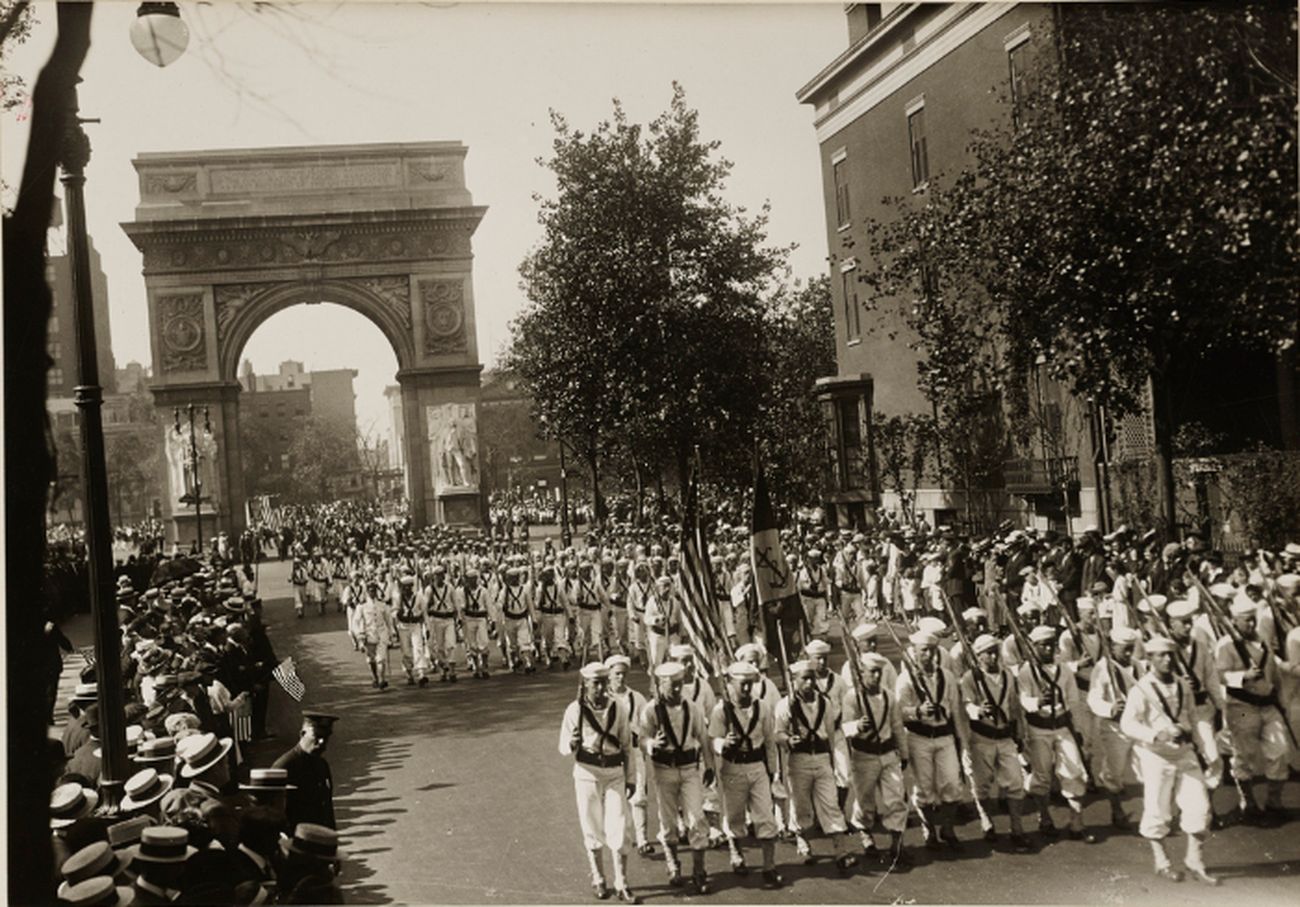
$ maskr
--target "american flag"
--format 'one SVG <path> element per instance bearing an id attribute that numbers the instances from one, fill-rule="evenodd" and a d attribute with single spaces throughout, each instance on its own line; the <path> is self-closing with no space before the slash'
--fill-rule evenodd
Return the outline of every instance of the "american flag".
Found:
<path id="1" fill-rule="evenodd" d="M 719 605 L 715 597 L 710 565 L 706 555 L 707 551 L 697 513 L 697 485 L 693 477 L 688 477 L 681 541 L 681 555 L 679 572 L 682 595 L 681 618 L 689 643 L 694 651 L 696 665 L 708 677 L 720 676 L 734 656 L 722 627 Z"/>
<path id="2" fill-rule="evenodd" d="M 253 740 L 251 710 L 251 703 L 246 699 L 242 700 L 238 699 L 231 703 L 228 711 L 235 739 L 242 744 Z"/>
<path id="3" fill-rule="evenodd" d="M 305 685 L 298 676 L 292 658 L 286 658 L 273 670 L 272 675 L 289 696 L 298 702 L 302 701 L 306 691 Z"/>

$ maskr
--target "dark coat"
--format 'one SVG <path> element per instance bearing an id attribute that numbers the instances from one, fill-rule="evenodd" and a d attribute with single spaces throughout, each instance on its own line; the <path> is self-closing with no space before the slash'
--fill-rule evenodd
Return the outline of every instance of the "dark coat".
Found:
<path id="1" fill-rule="evenodd" d="M 290 828 L 301 822 L 311 822 L 331 828 L 336 828 L 333 804 L 332 774 L 328 762 L 321 756 L 305 752 L 299 745 L 295 746 L 276 760 L 272 767 L 287 769 L 289 783 L 298 789 L 288 791 L 286 799 L 286 810 Z"/>

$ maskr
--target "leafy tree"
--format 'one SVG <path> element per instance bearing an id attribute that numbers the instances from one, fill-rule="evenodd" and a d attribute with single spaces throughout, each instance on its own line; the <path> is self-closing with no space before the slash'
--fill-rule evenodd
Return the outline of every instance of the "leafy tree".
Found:
<path id="1" fill-rule="evenodd" d="M 922 482 L 929 476 L 937 477 L 937 460 L 935 456 L 939 443 L 939 434 L 933 416 L 911 413 L 895 415 L 887 415 L 877 412 L 874 416 L 874 440 L 882 487 L 897 494 L 907 524 L 914 523 L 916 498 Z"/>
<path id="2" fill-rule="evenodd" d="M 700 139 L 697 113 L 686 105 L 684 92 L 676 84 L 670 108 L 645 127 L 630 122 L 616 100 L 613 115 L 588 134 L 572 128 L 559 113 L 551 113 L 557 134 L 552 158 L 539 162 L 556 175 L 557 197 L 539 200 L 544 237 L 520 268 L 529 305 L 515 323 L 508 365 L 519 373 L 547 421 L 547 431 L 568 441 L 591 469 L 596 518 L 606 516 L 599 489 L 599 464 L 616 445 L 627 444 L 635 461 L 660 474 L 671 466 L 680 480 L 697 445 L 708 463 L 750 449 L 759 412 L 763 375 L 764 294 L 784 261 L 785 250 L 765 247 L 766 211 L 750 218 L 721 197 L 731 163 L 716 156 L 718 143 Z"/>
<path id="3" fill-rule="evenodd" d="M 331 499 L 330 482 L 356 472 L 359 462 L 354 433 L 339 430 L 337 426 L 318 417 L 308 416 L 296 423 L 287 451 L 289 462 L 287 492 L 292 501 L 299 503 L 328 503 Z"/>
<path id="4" fill-rule="evenodd" d="M 769 306 L 764 334 L 769 377 L 761 403 L 758 432 L 763 439 L 766 473 L 773 499 L 791 506 L 818 500 L 822 490 L 826 452 L 824 418 L 813 391 L 816 379 L 836 373 L 833 302 L 828 277 L 824 276 L 777 295 Z"/>
<path id="5" fill-rule="evenodd" d="M 1297 269 L 1295 14 L 1281 7 L 1161 7 L 1066 10 L 1051 53 L 1040 53 L 1033 79 L 1020 87 L 1014 117 L 974 136 L 970 167 L 936 182 L 920 205 L 899 204 L 900 219 L 876 230 L 880 269 L 871 278 L 874 304 L 911 305 L 927 265 L 941 262 L 943 290 L 924 294 L 909 323 L 917 329 L 931 388 L 936 374 L 948 376 L 938 395 L 981 385 L 953 355 L 974 356 L 979 372 L 988 369 L 987 391 L 1003 394 L 1039 364 L 1078 397 L 1105 405 L 1115 417 L 1138 410 L 1149 384 L 1153 401 L 1161 518 L 1171 530 L 1176 523 L 1170 376 L 1177 364 L 1234 345 L 1277 354 L 1296 342 Z"/>

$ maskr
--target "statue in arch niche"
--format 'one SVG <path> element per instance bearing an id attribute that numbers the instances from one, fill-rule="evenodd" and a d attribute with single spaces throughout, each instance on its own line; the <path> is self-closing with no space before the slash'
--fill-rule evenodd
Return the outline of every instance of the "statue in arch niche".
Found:
<path id="1" fill-rule="evenodd" d="M 166 436 L 165 450 L 169 474 L 169 486 L 174 507 L 193 507 L 192 503 L 182 505 L 180 498 L 193 492 L 195 484 L 189 429 L 185 426 L 178 432 L 171 424 L 165 428 Z M 213 507 L 215 490 L 213 461 L 217 450 L 216 438 L 212 434 L 200 428 L 196 428 L 195 443 L 198 453 L 199 476 L 204 504 L 209 508 Z"/>
<path id="2" fill-rule="evenodd" d="M 473 404 L 450 403 L 427 407 L 426 415 L 430 460 L 433 465 L 435 494 L 452 492 L 477 492 L 479 483 L 476 421 Z"/>

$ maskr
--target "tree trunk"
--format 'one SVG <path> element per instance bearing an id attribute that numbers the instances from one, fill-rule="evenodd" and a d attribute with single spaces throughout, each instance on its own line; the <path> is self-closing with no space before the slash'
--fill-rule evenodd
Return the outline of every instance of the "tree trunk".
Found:
<path id="1" fill-rule="evenodd" d="M 61 3 L 57 7 L 58 37 L 32 92 L 31 131 L 17 201 L 3 232 L 5 379 L 5 455 L 11 478 L 21 475 L 23 480 L 6 483 L 6 638 L 8 809 L 12 818 L 8 831 L 8 902 L 18 904 L 49 903 L 53 869 L 47 818 L 52 778 L 48 755 L 46 686 L 55 653 L 45 631 L 44 577 L 46 497 L 53 474 L 46 405 L 47 339 L 52 296 L 45 279 L 46 237 L 54 205 L 54 184 L 69 111 L 68 102 L 90 44 L 91 4 Z"/>
<path id="2" fill-rule="evenodd" d="M 599 457 L 593 452 L 589 459 L 592 489 L 592 505 L 593 509 L 592 518 L 596 524 L 603 524 L 607 516 L 607 509 L 600 485 Z"/>
<path id="3" fill-rule="evenodd" d="M 635 510 L 633 516 L 633 525 L 639 528 L 643 522 L 643 513 L 644 495 L 645 487 L 643 470 L 639 461 L 633 458 L 633 467 L 636 489 Z"/>
<path id="4" fill-rule="evenodd" d="M 1176 492 L 1174 470 L 1173 438 L 1176 428 L 1173 423 L 1172 401 L 1163 375 L 1153 370 L 1150 377 L 1152 390 L 1152 419 L 1153 423 L 1158 503 L 1157 518 L 1163 525 L 1166 542 L 1177 537 Z"/>
<path id="5" fill-rule="evenodd" d="M 663 476 L 662 469 L 656 470 L 655 478 L 657 499 L 658 511 L 661 517 L 666 513 L 667 507 L 667 503 L 666 494 L 663 482 Z"/>

